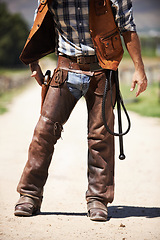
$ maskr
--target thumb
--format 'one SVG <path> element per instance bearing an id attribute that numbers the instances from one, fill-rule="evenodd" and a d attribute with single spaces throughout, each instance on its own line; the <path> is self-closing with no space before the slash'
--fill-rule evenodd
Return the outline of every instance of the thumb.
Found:
<path id="1" fill-rule="evenodd" d="M 35 77 L 37 75 L 37 71 L 33 71 L 33 74 L 32 72 L 31 77 Z"/>

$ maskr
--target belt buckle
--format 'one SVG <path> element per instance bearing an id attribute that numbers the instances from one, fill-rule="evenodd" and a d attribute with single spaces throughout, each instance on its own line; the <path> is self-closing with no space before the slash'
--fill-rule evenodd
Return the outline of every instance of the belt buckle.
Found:
<path id="1" fill-rule="evenodd" d="M 77 63 L 80 64 L 81 64 L 81 56 L 77 56 Z"/>

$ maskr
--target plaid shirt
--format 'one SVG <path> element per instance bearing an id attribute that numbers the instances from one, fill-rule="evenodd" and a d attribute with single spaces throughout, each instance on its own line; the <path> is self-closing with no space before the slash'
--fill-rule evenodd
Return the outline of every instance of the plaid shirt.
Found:
<path id="1" fill-rule="evenodd" d="M 53 12 L 57 30 L 58 30 L 58 50 L 59 54 L 65 54 L 70 56 L 87 55 L 94 55 L 95 52 L 89 31 L 89 0 L 54 0 L 50 9 Z M 136 29 L 133 18 L 132 5 L 132 0 L 111 0 L 113 9 L 114 9 L 115 19 L 121 33 L 125 31 L 136 31 Z"/>

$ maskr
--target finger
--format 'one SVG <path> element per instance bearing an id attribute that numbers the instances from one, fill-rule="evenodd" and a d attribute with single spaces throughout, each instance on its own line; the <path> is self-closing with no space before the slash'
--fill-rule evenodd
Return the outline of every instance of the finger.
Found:
<path id="1" fill-rule="evenodd" d="M 139 85 L 138 84 L 138 88 L 136 94 L 136 96 L 137 98 L 140 94 L 141 93 L 144 91 L 145 91 L 145 86 L 144 88 L 143 84 Z"/>
<path id="2" fill-rule="evenodd" d="M 138 97 L 141 92 L 142 92 L 138 86 L 138 89 L 136 93 L 136 97 Z"/>
<path id="3" fill-rule="evenodd" d="M 133 81 L 131 85 L 131 90 L 130 88 L 131 93 L 135 88 L 136 84 L 136 81 Z"/>
<path id="4" fill-rule="evenodd" d="M 34 77 L 40 86 L 42 86 L 43 80 L 43 75 L 41 76 L 40 77 L 37 71 L 33 71 L 33 74 L 32 72 L 31 77 Z"/>
<path id="5" fill-rule="evenodd" d="M 147 79 L 144 84 L 144 92 L 146 90 L 147 86 Z"/>
<path id="6" fill-rule="evenodd" d="M 136 97 L 140 95 L 140 93 L 144 92 L 146 90 L 147 86 L 147 81 L 144 82 L 138 85 L 138 88 L 136 93 Z"/>

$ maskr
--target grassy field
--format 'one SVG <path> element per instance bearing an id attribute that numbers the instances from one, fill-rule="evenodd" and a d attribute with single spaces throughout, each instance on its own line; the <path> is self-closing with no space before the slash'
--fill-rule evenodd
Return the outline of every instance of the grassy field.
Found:
<path id="1" fill-rule="evenodd" d="M 3 114 L 8 111 L 9 104 L 12 102 L 12 99 L 22 92 L 26 87 L 26 86 L 29 83 L 25 83 L 27 84 L 25 85 L 23 85 L 15 89 L 12 89 L 5 92 L 1 92 L 0 90 L 0 114 Z M 28 73 L 30 71 L 26 68 L 21 68 L 23 69 L 0 69 L 0 75 L 2 75 L 6 77 L 12 78 L 12 76 L 17 76 L 17 77 Z"/>
<path id="2" fill-rule="evenodd" d="M 148 85 L 147 90 L 138 97 L 136 99 L 135 94 L 136 90 L 135 88 L 134 92 L 130 92 L 130 85 L 122 84 L 121 85 L 121 89 L 122 95 L 126 105 L 127 109 L 135 112 L 141 115 L 145 116 L 156 117 L 160 117 L 160 85 L 159 83 L 155 83 L 151 85 Z"/>

